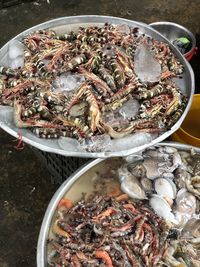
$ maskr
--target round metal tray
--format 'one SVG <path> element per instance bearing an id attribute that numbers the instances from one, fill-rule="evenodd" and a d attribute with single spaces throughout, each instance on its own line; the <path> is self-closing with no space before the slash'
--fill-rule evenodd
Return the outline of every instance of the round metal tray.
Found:
<path id="1" fill-rule="evenodd" d="M 96 159 L 86 164 L 69 177 L 59 188 L 54 195 L 49 204 L 45 213 L 40 231 L 37 248 L 37 267 L 45 267 L 47 260 L 47 241 L 49 236 L 49 232 L 53 218 L 59 202 L 67 192 L 70 195 L 66 195 L 75 202 L 80 200 L 82 196 L 82 192 L 85 190 L 89 191 L 89 189 L 84 187 L 83 183 L 80 183 L 81 179 L 88 176 L 92 179 L 97 171 L 101 173 L 105 171 L 105 162 L 112 160 L 113 164 L 116 159 L 109 159 L 105 160 L 101 159 Z M 155 146 L 171 146 L 181 150 L 189 151 L 192 147 L 191 146 L 178 143 L 174 142 L 163 142 Z M 200 153 L 200 148 L 194 148 L 195 152 Z M 85 178 L 84 181 L 85 184 Z M 81 191 L 80 189 L 81 186 Z"/>
<path id="2" fill-rule="evenodd" d="M 104 158 L 119 156 L 126 156 L 153 145 L 164 140 L 179 128 L 185 117 L 191 105 L 194 92 L 194 75 L 191 67 L 189 64 L 181 54 L 166 38 L 146 24 L 125 19 L 106 16 L 89 15 L 85 16 L 78 16 L 58 18 L 35 26 L 21 33 L 12 39 L 21 40 L 24 36 L 33 31 L 46 28 L 50 28 L 55 30 L 59 34 L 72 30 L 77 30 L 81 26 L 86 27 L 90 25 L 102 25 L 106 22 L 114 24 L 126 24 L 132 27 L 137 27 L 144 33 L 158 40 L 166 43 L 169 45 L 184 67 L 184 71 L 182 79 L 177 79 L 177 83 L 181 89 L 188 97 L 187 107 L 181 117 L 172 128 L 150 142 L 136 147 L 131 147 L 127 150 L 122 150 L 115 152 L 83 152 L 82 150 L 70 151 L 65 150 L 60 147 L 57 140 L 49 140 L 38 138 L 28 130 L 24 129 L 20 129 L 16 127 L 13 121 L 12 108 L 0 105 L 0 127 L 7 132 L 17 138 L 20 132 L 23 141 L 41 150 L 66 156 L 79 157 L 95 158 L 99 157 Z M 8 63 L 8 52 L 9 42 L 0 49 L 0 65 L 6 66 Z"/>

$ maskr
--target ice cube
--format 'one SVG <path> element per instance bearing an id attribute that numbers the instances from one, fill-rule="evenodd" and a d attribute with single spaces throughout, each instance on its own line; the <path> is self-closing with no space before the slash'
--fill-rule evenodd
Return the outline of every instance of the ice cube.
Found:
<path id="1" fill-rule="evenodd" d="M 87 151 L 90 152 L 97 152 L 106 151 L 110 151 L 111 145 L 111 139 L 109 135 L 105 134 L 101 135 L 95 136 L 90 139 L 85 139 L 81 144 L 82 148 Z"/>
<path id="2" fill-rule="evenodd" d="M 119 110 L 119 112 L 124 118 L 125 119 L 129 119 L 134 118 L 138 113 L 138 109 L 139 111 L 140 106 L 139 102 L 135 99 L 131 99 L 125 103 Z"/>
<path id="3" fill-rule="evenodd" d="M 75 151 L 73 152 L 82 151 L 80 150 L 84 151 L 81 149 L 81 145 L 80 144 L 76 139 L 67 137 L 60 137 L 58 140 L 58 144 L 60 147 L 61 148 L 64 150 L 69 151 Z"/>
<path id="4" fill-rule="evenodd" d="M 114 152 L 131 149 L 137 147 L 138 147 L 151 142 L 152 141 L 152 137 L 151 134 L 147 133 L 135 133 L 123 138 L 117 139 L 115 139 L 111 140 L 111 151 Z"/>
<path id="5" fill-rule="evenodd" d="M 73 74 L 73 75 L 70 73 L 65 73 L 57 77 L 56 78 L 53 84 L 53 91 L 58 92 L 68 91 L 72 91 L 78 88 L 85 80 L 84 76 L 79 74 Z"/>
<path id="6" fill-rule="evenodd" d="M 111 111 L 109 112 L 104 112 L 102 116 L 102 118 L 103 122 L 104 122 L 114 128 L 114 127 L 118 127 L 121 126 L 119 127 L 126 126 L 128 123 L 129 125 L 129 120 L 123 116 L 117 111 Z"/>
<path id="7" fill-rule="evenodd" d="M 8 55 L 10 59 L 14 59 L 18 57 L 23 57 L 24 55 L 24 45 L 20 42 L 17 40 L 12 40 L 11 42 L 10 40 L 8 51 Z"/>
<path id="8" fill-rule="evenodd" d="M 139 79 L 143 82 L 154 82 L 158 81 L 161 74 L 161 66 L 158 61 L 155 58 L 149 49 L 147 45 L 141 44 L 136 50 L 134 59 L 135 65 L 135 72 Z"/>
<path id="9" fill-rule="evenodd" d="M 21 68 L 24 66 L 24 57 L 20 56 L 17 57 L 11 60 L 10 66 L 12 69 L 16 69 Z"/>

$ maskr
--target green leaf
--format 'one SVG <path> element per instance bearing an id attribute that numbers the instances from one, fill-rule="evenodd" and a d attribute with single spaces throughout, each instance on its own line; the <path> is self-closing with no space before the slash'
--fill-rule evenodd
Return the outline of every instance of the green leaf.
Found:
<path id="1" fill-rule="evenodd" d="M 182 44 L 186 45 L 184 44 L 189 44 L 190 42 L 191 41 L 187 38 L 185 37 L 181 37 L 176 40 L 180 41 Z"/>

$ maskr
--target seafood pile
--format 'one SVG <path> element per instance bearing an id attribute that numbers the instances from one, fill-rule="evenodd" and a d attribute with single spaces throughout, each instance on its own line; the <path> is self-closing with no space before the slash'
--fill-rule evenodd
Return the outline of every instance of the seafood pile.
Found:
<path id="1" fill-rule="evenodd" d="M 175 147 L 164 147 L 152 148 L 145 151 L 137 158 L 127 158 L 128 162 L 121 166 L 118 170 L 118 176 L 121 182 L 121 190 L 136 201 L 145 201 L 154 211 L 158 215 L 171 225 L 171 229 L 174 233 L 176 237 L 170 244 L 170 246 L 166 251 L 168 266 L 186 266 L 200 266 L 199 255 L 200 257 L 200 168 L 200 155 L 192 152 L 178 151 Z"/>
<path id="2" fill-rule="evenodd" d="M 73 203 L 65 197 L 59 202 L 56 215 L 53 220 L 51 230 L 53 235 L 49 236 L 48 245 L 48 266 L 104 266 L 115 267 L 128 266 L 149 267 L 153 266 L 166 267 L 195 267 L 200 266 L 200 162 L 200 155 L 193 152 L 180 151 L 172 147 L 151 148 L 138 155 L 128 156 L 121 164 L 112 165 L 104 175 L 100 174 L 94 185 L 94 191 L 84 194 L 80 201 Z"/>
<path id="3" fill-rule="evenodd" d="M 64 205 L 65 209 L 62 212 L 62 216 L 54 222 L 53 229 L 54 233 L 60 237 L 56 240 L 49 241 L 54 250 L 55 256 L 51 258 L 50 266 L 110 266 L 156 266 L 161 260 L 164 252 L 168 245 L 167 237 L 169 233 L 169 228 L 163 219 L 153 213 L 151 209 L 144 205 L 139 205 L 128 199 L 127 195 L 121 195 L 115 198 L 108 196 L 97 196 L 86 202 L 84 200 L 79 202 L 73 207 L 67 199 L 61 200 L 59 207 Z"/>
<path id="4" fill-rule="evenodd" d="M 88 139 L 94 136 L 106 134 L 113 138 L 120 138 L 136 132 L 161 133 L 172 127 L 181 116 L 187 103 L 187 97 L 183 95 L 179 87 L 173 82 L 172 78 L 179 77 L 184 71 L 182 66 L 167 44 L 158 41 L 140 32 L 139 28 L 131 28 L 125 25 L 114 25 L 106 23 L 103 27 L 92 26 L 85 28 L 81 28 L 76 32 L 70 32 L 59 36 L 52 30 L 41 30 L 33 32 L 24 37 L 21 43 L 23 47 L 23 56 L 24 64 L 20 64 L 20 68 L 0 67 L 0 104 L 14 106 L 14 122 L 18 128 L 28 128 L 41 138 L 57 138 L 61 136 L 82 139 Z M 156 79 L 146 80 L 137 75 L 138 63 L 136 59 L 140 53 L 140 49 L 146 50 L 160 68 L 160 72 Z M 68 76 L 79 78 L 81 82 L 71 90 L 58 90 L 58 80 Z M 128 105 L 128 111 L 134 101 L 138 109 L 131 114 L 119 117 L 123 107 Z"/>

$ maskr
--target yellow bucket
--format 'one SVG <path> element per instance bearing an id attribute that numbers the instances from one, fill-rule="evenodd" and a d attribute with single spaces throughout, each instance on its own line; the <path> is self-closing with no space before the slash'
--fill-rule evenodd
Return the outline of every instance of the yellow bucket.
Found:
<path id="1" fill-rule="evenodd" d="M 171 135 L 171 140 L 187 144 L 198 147 L 200 147 L 200 94 L 195 94 L 193 98 L 193 101 L 190 109 L 186 117 L 181 126 L 175 133 Z"/>

